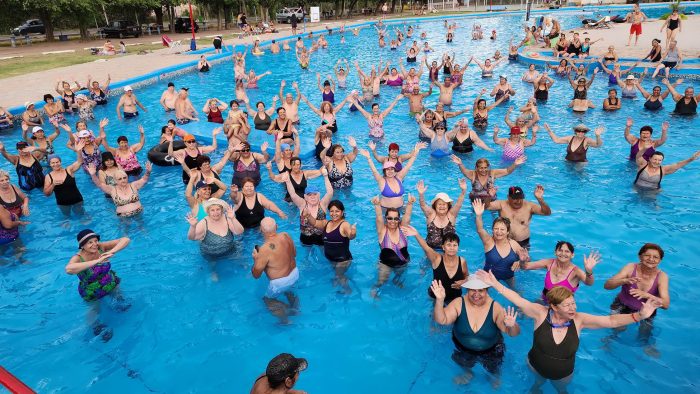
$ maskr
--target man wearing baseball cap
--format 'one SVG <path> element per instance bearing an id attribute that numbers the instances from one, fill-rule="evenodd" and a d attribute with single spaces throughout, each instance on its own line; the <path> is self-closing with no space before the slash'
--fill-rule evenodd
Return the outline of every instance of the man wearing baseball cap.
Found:
<path id="1" fill-rule="evenodd" d="M 306 392 L 292 389 L 299 377 L 299 373 L 303 371 L 307 368 L 308 364 L 306 360 L 302 358 L 296 358 L 292 355 L 288 353 L 282 353 L 275 357 L 269 362 L 265 373 L 257 378 L 250 393 L 253 394 L 270 394 L 274 393 L 305 394 Z"/>
<path id="2" fill-rule="evenodd" d="M 506 333 L 512 337 L 519 335 L 521 330 L 516 320 L 518 312 L 512 307 L 504 308 L 490 297 L 488 291 L 489 285 L 471 274 L 461 286 L 467 289 L 466 295 L 455 299 L 444 308 L 445 289 L 440 281 L 434 280 L 431 285 L 431 289 L 436 298 L 434 306 L 433 317 L 438 324 L 445 325 L 453 324 L 452 336 L 456 349 L 451 358 L 465 369 L 465 378 L 470 379 L 473 375 L 471 368 L 478 362 L 491 374 L 490 379 L 498 379 L 505 352 L 505 346 L 502 333 Z M 471 323 L 484 321 L 478 331 L 474 332 Z"/>
<path id="3" fill-rule="evenodd" d="M 499 200 L 493 201 L 487 206 L 487 210 L 498 211 L 500 216 L 510 219 L 511 229 L 510 236 L 522 247 L 529 250 L 530 246 L 530 222 L 533 215 L 538 215 L 547 216 L 551 215 L 551 209 L 543 199 L 544 191 L 544 187 L 537 184 L 534 194 L 538 204 L 525 200 L 525 195 L 522 189 L 518 186 L 513 186 L 508 189 L 508 196 L 507 200 Z"/>
<path id="4" fill-rule="evenodd" d="M 123 88 L 124 94 L 121 96 L 116 109 L 118 119 L 121 120 L 122 118 L 122 114 L 121 110 L 123 106 L 123 112 L 124 118 L 133 118 L 139 115 L 138 111 L 136 107 L 139 106 L 142 110 L 147 111 L 147 110 L 140 102 L 136 97 L 131 86 L 128 85 Z"/>

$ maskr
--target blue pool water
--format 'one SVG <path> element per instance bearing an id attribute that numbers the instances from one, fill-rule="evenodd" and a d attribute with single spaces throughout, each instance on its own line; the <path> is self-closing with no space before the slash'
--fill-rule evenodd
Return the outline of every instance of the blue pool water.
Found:
<path id="1" fill-rule="evenodd" d="M 55 205 L 54 199 L 32 191 L 30 223 L 20 236 L 26 249 L 17 262 L 16 249 L 2 249 L 0 274 L 0 363 L 39 392 L 230 392 L 245 393 L 273 356 L 284 351 L 309 359 L 309 369 L 301 375 L 297 388 L 314 393 L 331 392 L 445 393 L 493 390 L 479 366 L 470 386 L 456 386 L 452 380 L 461 370 L 449 359 L 453 348 L 449 329 L 431 324 L 432 304 L 425 292 L 433 276 L 416 242 L 409 241 L 412 258 L 402 290 L 388 283 L 377 302 L 368 295 L 375 278 L 378 248 L 369 200 L 378 192 L 364 158 L 357 157 L 353 189 L 335 194 L 346 204 L 348 221 L 358 224 L 358 237 L 350 244 L 355 260 L 348 273 L 353 293 L 342 295 L 332 283 L 333 271 L 320 252 L 298 248 L 300 314 L 283 326 L 267 312 L 261 299 L 268 281 L 251 278 L 251 247 L 262 240 L 253 230 L 240 237 L 238 253 L 218 263 L 219 283 L 211 282 L 208 262 L 200 256 L 197 244 L 187 240 L 186 206 L 178 168 L 157 168 L 141 194 L 145 212 L 139 219 L 121 220 L 113 214 L 113 206 L 82 172 L 76 179 L 86 199 L 86 215 L 67 220 Z M 700 119 L 670 116 L 671 99 L 660 113 L 644 112 L 641 99 L 623 101 L 623 109 L 613 114 L 591 109 L 584 119 L 565 108 L 572 94 L 568 82 L 557 79 L 547 103 L 540 106 L 540 114 L 560 136 L 582 120 L 590 126 L 605 125 L 604 147 L 589 150 L 589 164 L 580 170 L 563 162 L 565 146 L 553 144 L 544 132 L 527 152 L 528 163 L 497 183 L 502 197 L 508 185 L 521 185 L 530 199 L 536 184 L 544 185 L 553 216 L 533 219 L 533 258 L 551 257 L 554 243 L 563 238 L 576 245 L 576 263 L 582 265 L 582 254 L 599 249 L 604 261 L 596 268 L 596 283 L 577 292 L 578 310 L 604 315 L 616 293 L 602 289 L 603 282 L 627 262 L 635 261 L 637 249 L 645 242 L 660 243 L 667 253 L 661 268 L 671 275 L 671 309 L 659 312 L 653 338 L 659 357 L 647 357 L 633 327 L 605 346 L 610 330 L 586 331 L 582 336 L 572 390 L 579 392 L 665 392 L 698 391 L 699 346 L 695 336 L 697 311 L 692 301 L 700 296 L 697 285 L 698 231 L 698 162 L 664 178 L 663 192 L 655 197 L 641 196 L 630 187 L 636 171 L 626 158 L 630 149 L 623 137 L 625 118 L 635 117 L 635 130 L 647 123 L 659 132 L 662 120 L 671 122 L 669 138 L 663 149 L 668 164 L 689 157 L 698 147 Z M 77 279 L 64 273 L 65 262 L 76 252 L 75 233 L 88 226 L 107 239 L 129 235 L 132 244 L 113 259 L 113 267 L 122 279 L 121 291 L 133 306 L 124 314 L 104 303 L 99 317 L 115 331 L 108 344 L 94 337 L 86 321 L 88 306 L 77 296 Z M 338 56 L 359 61 L 364 70 L 381 61 L 403 62 L 404 52 L 377 51 L 375 29 L 365 29 L 359 37 L 347 36 L 348 43 L 340 46 L 337 34 L 331 37 L 332 48 L 312 55 L 311 71 L 300 71 L 291 53 L 247 58 L 248 67 L 259 73 L 270 69 L 274 73 L 261 81 L 261 90 L 248 92 L 252 103 L 263 99 L 268 105 L 281 80 L 296 81 L 313 102 L 320 102 L 315 73 L 329 74 Z M 454 43 L 446 45 L 440 21 L 419 24 L 438 53 L 455 52 L 460 65 L 471 55 L 480 59 L 506 49 L 508 36 L 520 37 L 522 16 L 479 18 L 482 27 L 499 29 L 500 40 L 474 42 L 466 36 L 473 21 L 464 18 Z M 169 118 L 156 103 L 165 84 L 138 89 L 136 94 L 150 109 L 136 121 L 119 122 L 114 115 L 116 98 L 96 114 L 111 119 L 107 131 L 111 142 L 122 133 L 136 140 L 138 123 L 147 129 L 147 147 L 157 142 L 160 127 Z M 433 159 L 424 150 L 404 183 L 414 195 L 416 181 L 425 179 L 428 199 L 441 190 L 457 196 L 459 171 L 448 159 Z M 524 360 L 532 339 L 532 321 L 521 318 L 523 334 L 508 339 L 501 388 L 505 392 L 525 392 L 532 381 Z M 233 99 L 232 65 L 219 63 L 208 75 L 191 74 L 175 79 L 176 86 L 189 86 L 193 103 L 199 110 L 206 98 Z M 403 99 L 384 123 L 388 136 L 379 151 L 395 140 L 405 151 L 416 142 L 417 130 Z M 462 240 L 461 251 L 472 272 L 481 267 L 484 253 L 473 223 L 474 215 L 466 203 L 460 214 L 457 229 Z M 484 87 L 490 90 L 497 81 L 483 81 L 473 65 L 455 95 L 453 110 L 471 106 L 477 91 Z M 354 135 L 362 148 L 368 145 L 366 120 L 344 108 L 338 116 L 338 141 Z M 281 229 L 298 239 L 298 211 L 282 201 L 283 190 L 264 175 L 260 190 L 290 214 L 290 220 L 278 220 Z M 511 63 L 496 70 L 509 76 L 517 92 L 513 104 L 522 105 L 532 92 L 519 80 L 526 66 Z M 518 288 L 528 299 L 536 299 L 542 287 L 544 272 L 517 273 Z M 319 119 L 302 104 L 301 138 L 311 138 Z M 482 137 L 491 146 L 492 125 L 504 128 L 505 105 L 490 112 L 490 126 Z M 479 150 L 462 158 L 470 169 L 478 157 L 486 157 L 497 167 L 502 166 L 499 148 L 494 154 Z M 600 74 L 588 95 L 600 106 L 609 86 Z M 383 109 L 399 92 L 383 86 L 379 100 Z M 20 134 L 15 131 L 0 138 L 11 151 Z M 412 223 L 424 234 L 425 220 L 417 208 Z M 69 159 L 63 134 L 56 144 L 66 163 Z M 562 16 L 566 28 L 578 24 L 577 17 Z M 228 182 L 233 171 L 229 165 L 221 178 Z M 360 88 L 354 71 L 348 86 Z M 432 109 L 438 97 L 434 94 L 425 101 Z M 4 160 L 0 166 L 17 177 Z M 146 148 L 138 156 L 145 161 Z"/>

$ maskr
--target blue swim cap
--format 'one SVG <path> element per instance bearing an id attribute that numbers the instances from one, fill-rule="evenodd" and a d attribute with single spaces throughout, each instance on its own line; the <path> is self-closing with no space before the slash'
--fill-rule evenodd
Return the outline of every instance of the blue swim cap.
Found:
<path id="1" fill-rule="evenodd" d="M 280 146 L 282 151 L 283 150 L 291 149 L 291 146 L 289 144 L 285 143 L 284 143 Z"/>

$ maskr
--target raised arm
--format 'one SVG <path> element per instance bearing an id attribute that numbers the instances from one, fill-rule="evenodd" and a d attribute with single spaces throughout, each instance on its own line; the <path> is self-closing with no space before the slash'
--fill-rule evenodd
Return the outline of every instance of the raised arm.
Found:
<path id="1" fill-rule="evenodd" d="M 520 296 L 518 293 L 508 288 L 499 282 L 492 273 L 481 270 L 478 270 L 476 274 L 478 278 L 491 286 L 499 293 L 521 310 L 527 316 L 538 321 L 543 319 L 546 315 L 548 309 L 544 306 L 528 301 Z"/>
<path id="2" fill-rule="evenodd" d="M 475 213 L 475 219 L 476 229 L 479 236 L 484 246 L 490 245 L 493 241 L 491 235 L 484 229 L 483 224 L 483 219 L 482 217 L 485 207 L 484 203 L 479 199 L 475 199 L 472 203 L 473 208 Z"/>
<path id="3" fill-rule="evenodd" d="M 566 144 L 570 141 L 572 137 L 571 136 L 563 137 L 558 137 L 553 131 L 548 124 L 549 123 L 544 123 L 544 125 L 543 126 L 548 133 L 553 142 L 557 144 Z"/>
<path id="4" fill-rule="evenodd" d="M 383 118 L 387 116 L 398 102 L 400 100 L 404 97 L 404 95 L 400 93 L 390 105 L 382 112 L 380 116 Z"/>
<path id="5" fill-rule="evenodd" d="M 376 168 L 372 159 L 368 151 L 363 149 L 359 150 L 360 155 L 361 155 L 367 158 L 368 164 L 371 171 L 375 180 L 378 184 L 379 187 L 381 187 L 383 178 Z"/>
<path id="6" fill-rule="evenodd" d="M 671 174 L 675 172 L 679 169 L 685 166 L 699 157 L 700 157 L 700 151 L 696 151 L 692 156 L 687 159 L 678 162 L 671 165 L 667 165 L 662 167 L 665 174 L 666 175 Z"/>

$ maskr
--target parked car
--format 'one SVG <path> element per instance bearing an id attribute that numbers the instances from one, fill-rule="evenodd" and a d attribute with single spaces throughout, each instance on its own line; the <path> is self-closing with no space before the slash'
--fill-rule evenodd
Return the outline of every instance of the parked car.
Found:
<path id="1" fill-rule="evenodd" d="M 298 21 L 303 21 L 305 14 L 303 8 L 299 7 L 293 8 L 286 7 L 276 13 L 276 19 L 278 23 L 291 23 L 291 18 L 293 14 L 296 15 Z"/>
<path id="2" fill-rule="evenodd" d="M 117 20 L 111 22 L 109 26 L 103 27 L 100 32 L 106 36 L 104 37 L 110 37 L 123 38 L 129 36 L 139 37 L 142 33 L 141 27 L 135 23 L 131 21 L 123 20 Z"/>
<path id="3" fill-rule="evenodd" d="M 32 19 L 28 20 L 18 27 L 12 30 L 13 35 L 17 36 L 21 36 L 26 35 L 30 33 L 34 33 L 45 34 L 45 30 L 44 25 L 42 21 L 38 19 Z"/>
<path id="4" fill-rule="evenodd" d="M 192 32 L 191 22 L 189 17 L 179 17 L 175 19 L 175 33 L 188 33 Z M 198 23 L 194 20 L 194 32 L 197 33 L 199 29 Z"/>

